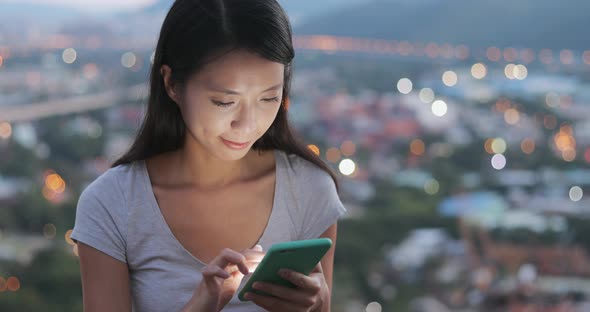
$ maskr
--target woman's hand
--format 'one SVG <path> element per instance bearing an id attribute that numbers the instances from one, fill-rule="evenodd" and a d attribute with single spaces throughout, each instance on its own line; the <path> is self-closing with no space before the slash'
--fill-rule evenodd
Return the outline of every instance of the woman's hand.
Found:
<path id="1" fill-rule="evenodd" d="M 220 311 L 232 298 L 239 286 L 244 276 L 255 270 L 258 265 L 264 256 L 261 245 L 257 245 L 253 248 L 238 252 L 228 248 L 225 249 L 218 255 L 206 266 L 201 270 L 203 278 L 195 291 L 193 298 L 197 305 L 196 311 Z"/>
<path id="2" fill-rule="evenodd" d="M 314 270 L 309 276 L 290 270 L 285 270 L 286 274 L 280 274 L 284 279 L 288 280 L 296 286 L 296 288 L 291 288 L 279 285 L 269 283 L 257 282 L 253 284 L 254 288 L 269 294 L 273 296 L 266 296 L 248 292 L 245 297 L 266 310 L 273 312 L 303 311 L 307 312 L 314 311 L 321 311 L 322 307 L 330 297 L 330 293 L 321 267 L 321 263 L 318 263 Z"/>

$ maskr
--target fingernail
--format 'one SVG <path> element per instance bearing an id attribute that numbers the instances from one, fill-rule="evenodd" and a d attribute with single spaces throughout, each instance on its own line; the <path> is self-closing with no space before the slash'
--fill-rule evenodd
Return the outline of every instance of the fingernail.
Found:
<path id="1" fill-rule="evenodd" d="M 260 283 L 257 282 L 253 284 L 252 287 L 256 289 L 260 289 Z"/>
<path id="2" fill-rule="evenodd" d="M 254 249 L 261 250 L 263 250 L 263 247 L 261 245 L 257 244 L 258 245 L 255 245 Z"/>
<path id="3" fill-rule="evenodd" d="M 244 297 L 247 299 L 251 299 L 252 297 L 250 292 L 246 292 L 248 293 L 245 293 Z"/>

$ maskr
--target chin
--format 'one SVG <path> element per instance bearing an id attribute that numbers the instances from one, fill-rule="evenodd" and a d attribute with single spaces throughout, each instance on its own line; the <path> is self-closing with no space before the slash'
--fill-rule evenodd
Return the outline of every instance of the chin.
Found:
<path id="1" fill-rule="evenodd" d="M 217 155 L 217 157 L 223 160 L 230 161 L 234 161 L 239 160 L 243 158 L 248 154 L 251 149 L 252 151 L 251 147 L 248 147 L 241 150 L 233 150 L 229 148 L 222 144 L 218 150 Z"/>

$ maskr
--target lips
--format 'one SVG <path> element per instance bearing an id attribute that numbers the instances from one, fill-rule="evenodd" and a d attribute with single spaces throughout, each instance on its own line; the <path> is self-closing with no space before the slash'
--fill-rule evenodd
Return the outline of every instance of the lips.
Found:
<path id="1" fill-rule="evenodd" d="M 244 142 L 242 143 L 228 140 L 221 138 L 222 141 L 229 147 L 235 149 L 242 149 L 248 146 L 249 144 L 249 142 Z"/>

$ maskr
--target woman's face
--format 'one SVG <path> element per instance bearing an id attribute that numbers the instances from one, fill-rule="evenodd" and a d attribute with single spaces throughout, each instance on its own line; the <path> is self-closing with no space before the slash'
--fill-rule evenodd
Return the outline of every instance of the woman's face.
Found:
<path id="1" fill-rule="evenodd" d="M 252 146 L 269 128 L 273 122 L 279 109 L 282 98 L 284 68 L 283 64 L 267 60 L 249 52 L 241 50 L 235 50 L 210 63 L 187 81 L 183 96 L 179 103 L 182 114 L 187 127 L 187 138 L 191 138 L 201 147 L 217 158 L 225 160 L 236 160 L 245 156 Z M 246 143 L 243 147 L 232 145 L 231 142 L 240 143 Z"/>

